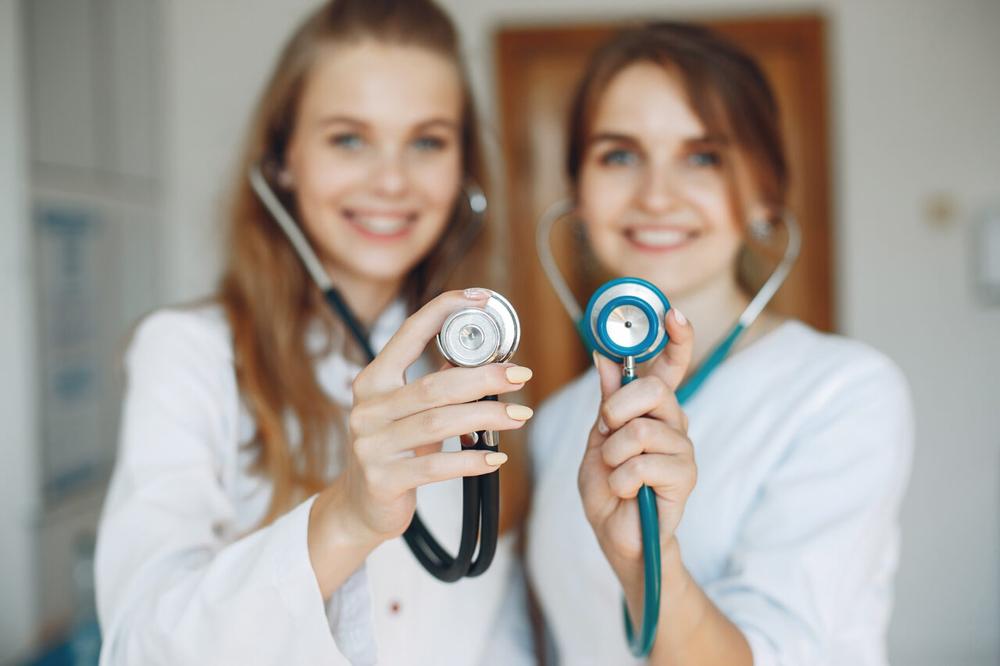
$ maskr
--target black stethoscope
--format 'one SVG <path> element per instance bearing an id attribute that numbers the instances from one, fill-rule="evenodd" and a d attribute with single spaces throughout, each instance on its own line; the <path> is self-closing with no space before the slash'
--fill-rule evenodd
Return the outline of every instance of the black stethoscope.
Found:
<path id="1" fill-rule="evenodd" d="M 550 245 L 551 229 L 557 221 L 570 215 L 576 208 L 571 200 L 562 200 L 554 204 L 542 215 L 536 231 L 536 246 L 544 271 L 587 347 L 622 365 L 622 386 L 636 379 L 636 364 L 653 359 L 669 342 L 663 321 L 671 304 L 661 291 L 650 282 L 634 277 L 616 278 L 599 287 L 591 297 L 585 310 L 581 310 L 557 266 Z M 661 560 L 658 517 L 655 495 L 651 488 L 643 484 L 637 496 L 642 539 L 644 571 L 644 596 L 641 628 L 636 633 L 627 608 L 623 603 L 625 632 L 631 652 L 637 657 L 647 657 L 654 644 L 659 616 L 661 589 Z M 783 257 L 768 279 L 741 314 L 731 330 L 677 391 L 678 401 L 683 405 L 721 364 L 740 336 L 757 318 L 786 279 L 798 256 L 801 243 L 800 230 L 794 216 L 787 214 L 781 217 L 788 235 Z M 751 233 L 760 240 L 768 240 L 772 231 L 768 222 L 751 223 Z"/>
<path id="2" fill-rule="evenodd" d="M 487 570 L 495 554 L 499 528 L 499 470 L 480 476 L 464 477 L 461 535 L 458 553 L 453 557 L 438 543 L 416 512 L 403 536 L 412 553 L 427 571 L 443 582 L 454 582 L 464 577 L 475 577 Z M 516 312 L 507 299 L 494 291 L 482 308 L 470 307 L 457 310 L 446 319 L 436 339 L 438 347 L 448 361 L 463 368 L 507 361 L 516 351 L 520 338 L 520 325 Z M 305 236 L 275 194 L 258 165 L 254 165 L 247 174 L 252 188 L 283 231 L 332 310 L 340 318 L 370 362 L 376 358 L 364 328 L 335 287 Z M 465 186 L 468 207 L 476 219 L 470 237 L 482 224 L 487 206 L 486 198 L 477 186 Z M 498 450 L 499 438 L 494 431 L 473 432 L 473 449 L 491 451 Z M 486 396 L 483 400 L 497 400 L 496 396 Z"/>

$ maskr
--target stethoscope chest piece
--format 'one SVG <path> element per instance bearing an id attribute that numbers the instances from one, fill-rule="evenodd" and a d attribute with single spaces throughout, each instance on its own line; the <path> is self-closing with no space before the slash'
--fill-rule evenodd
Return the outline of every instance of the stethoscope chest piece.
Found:
<path id="1" fill-rule="evenodd" d="M 595 292 L 588 303 L 584 316 L 584 333 L 592 347 L 617 363 L 622 363 L 626 357 L 632 357 L 638 363 L 651 359 L 663 349 L 668 340 L 663 320 L 670 307 L 669 302 L 659 289 L 647 281 L 638 278 L 626 277 L 607 282 Z"/>
<path id="2" fill-rule="evenodd" d="M 452 313 L 445 321 L 437 338 L 437 344 L 444 357 L 454 365 L 464 367 L 476 367 L 487 364 L 506 361 L 516 352 L 520 337 L 520 325 L 516 312 L 508 300 L 496 292 L 490 292 L 490 297 L 483 307 L 467 307 Z"/>

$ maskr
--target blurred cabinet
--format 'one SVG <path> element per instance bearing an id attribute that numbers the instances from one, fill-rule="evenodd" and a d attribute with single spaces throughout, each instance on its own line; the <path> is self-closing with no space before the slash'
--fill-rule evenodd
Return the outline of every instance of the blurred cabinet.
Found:
<path id="1" fill-rule="evenodd" d="M 92 610 L 92 601 L 74 591 L 74 573 L 89 556 L 105 486 L 116 452 L 122 385 L 121 360 L 134 321 L 157 304 L 157 242 L 161 212 L 160 139 L 163 133 L 158 99 L 161 93 L 159 3 L 152 0 L 20 0 L 29 167 L 27 182 L 33 232 L 32 279 L 38 332 L 36 370 L 38 381 L 41 511 L 36 520 L 39 615 L 42 636 L 55 640 Z"/>
<path id="2" fill-rule="evenodd" d="M 591 52 L 624 25 L 504 27 L 496 35 L 496 54 L 511 257 L 527 257 L 511 275 L 513 298 L 525 323 L 520 361 L 535 369 L 536 377 L 529 388 L 533 401 L 539 401 L 587 367 L 590 360 L 541 269 L 535 249 L 535 225 L 545 208 L 568 193 L 564 164 L 567 119 L 574 88 Z M 803 226 L 803 249 L 797 265 L 774 300 L 774 308 L 823 330 L 834 329 L 834 297 L 833 290 L 824 21 L 818 16 L 731 18 L 716 16 L 704 21 L 756 57 L 770 80 L 779 101 L 791 174 L 790 208 Z M 584 303 L 600 278 L 581 245 L 582 239 L 563 223 L 553 233 L 553 252 L 579 302 Z"/>
<path id="3" fill-rule="evenodd" d="M 154 144 L 157 125 L 156 26 L 157 6 L 148 0 L 30 0 L 23 3 L 30 124 L 30 150 L 33 163 L 39 168 L 76 170 L 75 176 L 87 179 L 110 176 L 126 179 L 154 180 L 156 173 Z"/>

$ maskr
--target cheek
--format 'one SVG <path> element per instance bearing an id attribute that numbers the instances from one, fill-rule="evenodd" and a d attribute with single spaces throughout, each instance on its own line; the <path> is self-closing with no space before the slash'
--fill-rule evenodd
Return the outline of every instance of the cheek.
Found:
<path id="1" fill-rule="evenodd" d="M 614 263 L 614 258 L 622 241 L 618 228 L 620 221 L 627 211 L 633 196 L 634 189 L 633 184 L 626 174 L 610 174 L 593 169 L 584 168 L 581 172 L 578 188 L 578 214 L 584 225 L 593 250 L 601 262 L 610 266 Z"/>
<path id="2" fill-rule="evenodd" d="M 311 154 L 305 152 L 292 165 L 296 200 L 303 223 L 310 232 L 317 233 L 322 229 L 325 220 L 342 206 L 349 195 L 365 182 L 366 174 L 357 164 L 347 160 L 341 160 L 321 151 L 315 151 Z"/>
<path id="3" fill-rule="evenodd" d="M 707 186 L 700 189 L 695 189 L 690 192 L 688 200 L 699 210 L 700 217 L 710 225 L 711 237 L 715 240 L 714 244 L 734 255 L 742 244 L 744 235 L 742 218 L 724 187 L 720 186 Z"/>
<path id="4" fill-rule="evenodd" d="M 456 155 L 443 155 L 436 159 L 430 160 L 414 168 L 411 176 L 425 208 L 424 214 L 432 218 L 436 226 L 445 224 L 462 187 L 460 158 Z"/>

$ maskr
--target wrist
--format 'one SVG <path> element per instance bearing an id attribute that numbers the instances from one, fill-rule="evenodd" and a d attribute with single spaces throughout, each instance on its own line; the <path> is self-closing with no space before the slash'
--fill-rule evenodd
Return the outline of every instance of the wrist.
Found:
<path id="1" fill-rule="evenodd" d="M 353 512 L 341 488 L 336 481 L 316 496 L 311 508 L 308 523 L 308 547 L 311 563 L 324 598 L 328 598 L 348 577 L 362 565 L 368 554 L 384 540 L 367 527 L 362 519 Z"/>

